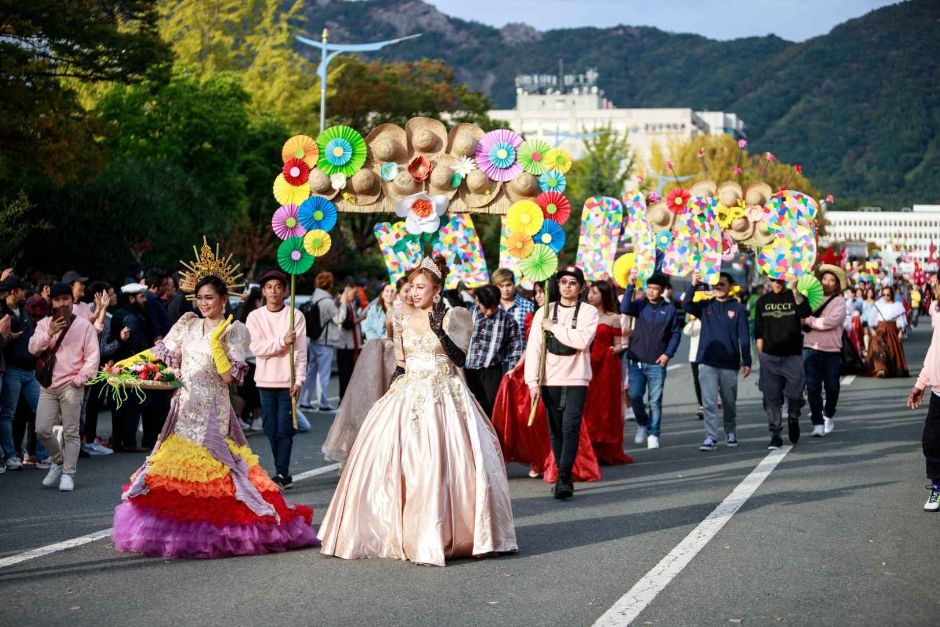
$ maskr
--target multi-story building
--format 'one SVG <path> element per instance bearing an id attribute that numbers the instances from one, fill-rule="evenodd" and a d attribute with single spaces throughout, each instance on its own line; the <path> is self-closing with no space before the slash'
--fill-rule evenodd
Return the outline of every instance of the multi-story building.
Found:
<path id="1" fill-rule="evenodd" d="M 596 134 L 597 130 L 608 126 L 619 133 L 628 133 L 630 143 L 640 158 L 645 160 L 649 158 L 652 145 L 657 142 L 666 150 L 672 140 L 688 141 L 699 135 L 715 132 L 731 134 L 737 138 L 746 136 L 746 125 L 736 115 L 722 112 L 697 112 L 690 108 L 617 108 L 607 99 L 597 84 L 598 73 L 590 69 L 586 73 L 577 75 L 521 75 L 516 77 L 516 107 L 512 109 L 490 110 L 489 117 L 506 122 L 510 128 L 530 139 L 537 138 L 566 149 L 577 159 L 585 153 L 584 140 Z M 714 121 L 714 129 L 705 119 Z"/>
<path id="2" fill-rule="evenodd" d="M 924 260 L 928 258 L 931 244 L 940 245 L 940 205 L 914 205 L 912 211 L 875 211 L 870 208 L 865 211 L 842 211 L 830 210 L 825 213 L 827 238 L 827 243 L 838 243 L 854 241 L 861 241 L 873 243 L 883 250 L 890 247 L 899 252 L 909 254 L 913 259 Z"/>

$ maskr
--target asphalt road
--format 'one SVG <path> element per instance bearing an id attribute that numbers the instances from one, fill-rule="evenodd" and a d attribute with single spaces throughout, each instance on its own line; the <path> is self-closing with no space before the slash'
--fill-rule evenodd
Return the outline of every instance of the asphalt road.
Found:
<path id="1" fill-rule="evenodd" d="M 116 553 L 106 538 L 0 569 L 0 625 L 135 625 L 591 625 L 692 532 L 767 455 L 768 436 L 754 376 L 739 386 L 739 447 L 701 454 L 702 424 L 695 419 L 690 369 L 682 358 L 668 374 L 662 449 L 651 451 L 633 446 L 634 424 L 626 425 L 634 465 L 605 468 L 602 482 L 579 485 L 571 502 L 554 502 L 545 483 L 527 478 L 525 468 L 510 464 L 509 475 L 520 550 L 517 555 L 481 560 L 459 560 L 442 569 L 388 560 L 346 561 L 324 557 L 315 549 L 276 555 L 207 561 L 164 560 Z M 940 609 L 934 578 L 940 543 L 940 516 L 920 511 L 926 495 L 920 439 L 924 411 L 908 411 L 903 404 L 913 379 L 887 380 L 856 379 L 842 390 L 836 432 L 821 440 L 806 437 L 809 421 L 804 419 L 804 436 L 738 511 L 632 623 L 639 625 L 936 625 Z M 80 460 L 76 491 L 67 495 L 39 487 L 44 472 L 31 470 L 0 475 L 0 559 L 109 528 L 122 485 L 144 456 L 126 454 Z M 295 439 L 294 474 L 326 465 L 319 451 L 331 416 L 313 414 L 314 430 Z M 319 523 L 337 481 L 332 471 L 296 483 L 288 498 L 315 506 Z M 929 328 L 920 327 L 906 345 L 912 368 L 919 368 L 929 337 Z M 249 440 L 269 468 L 272 462 L 265 437 L 254 434 Z"/>

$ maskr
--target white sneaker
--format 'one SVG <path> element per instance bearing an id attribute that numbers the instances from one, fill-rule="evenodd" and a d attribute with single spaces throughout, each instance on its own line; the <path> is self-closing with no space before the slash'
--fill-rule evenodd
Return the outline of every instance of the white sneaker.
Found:
<path id="1" fill-rule="evenodd" d="M 94 442 L 89 445 L 89 451 L 91 455 L 105 456 L 113 454 L 113 450 L 105 446 L 98 442 Z"/>
<path id="2" fill-rule="evenodd" d="M 49 468 L 49 471 L 41 484 L 45 487 L 54 487 L 59 482 L 63 469 L 61 464 L 56 464 L 52 463 Z"/>
<path id="3" fill-rule="evenodd" d="M 263 430 L 262 419 L 258 418 L 254 418 L 249 426 L 249 430 L 253 432 L 259 432 Z"/>
<path id="4" fill-rule="evenodd" d="M 812 432 L 811 437 L 823 437 L 827 434 L 823 425 L 815 425 Z"/>
<path id="5" fill-rule="evenodd" d="M 12 471 L 21 470 L 23 466 L 22 462 L 19 458 L 15 456 L 11 456 L 6 459 L 5 466 L 6 471 Z"/>
<path id="6" fill-rule="evenodd" d="M 632 407 L 631 407 L 627 409 L 626 419 L 629 420 L 634 421 L 635 419 L 635 413 Z"/>
<path id="7" fill-rule="evenodd" d="M 297 431 L 301 433 L 307 433 L 311 428 L 311 424 L 307 419 L 303 412 L 297 412 L 297 422 L 298 424 Z"/>
<path id="8" fill-rule="evenodd" d="M 647 449 L 657 449 L 660 447 L 659 438 L 658 436 L 649 435 L 647 439 Z"/>
<path id="9" fill-rule="evenodd" d="M 0 474 L 4 474 L 6 472 L 6 468 L 4 464 L 0 464 Z"/>
<path id="10" fill-rule="evenodd" d="M 63 474 L 60 479 L 59 486 L 59 491 L 64 492 L 74 491 L 74 481 L 72 476 L 66 475 Z"/>
<path id="11" fill-rule="evenodd" d="M 93 449 L 91 444 L 82 441 L 81 446 L 81 451 L 89 455 L 94 455 Z"/>
<path id="12" fill-rule="evenodd" d="M 637 444 L 642 444 L 646 441 L 647 437 L 647 427 L 642 426 L 638 426 L 634 441 Z"/>
<path id="13" fill-rule="evenodd" d="M 834 419 L 826 417 L 824 417 L 824 431 L 826 435 L 830 434 L 834 429 Z"/>

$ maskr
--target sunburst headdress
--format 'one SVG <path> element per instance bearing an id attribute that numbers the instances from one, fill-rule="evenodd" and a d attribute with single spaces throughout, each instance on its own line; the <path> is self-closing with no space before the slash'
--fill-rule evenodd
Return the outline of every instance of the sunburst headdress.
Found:
<path id="1" fill-rule="evenodd" d="M 209 246 L 204 236 L 201 251 L 193 247 L 196 257 L 192 263 L 180 261 L 185 269 L 181 272 L 179 286 L 182 291 L 187 294 L 187 299 L 195 301 L 195 289 L 200 280 L 208 276 L 215 276 L 225 283 L 230 293 L 234 293 L 238 288 L 244 288 L 244 283 L 239 282 L 243 275 L 239 271 L 239 264 L 233 263 L 231 254 L 224 258 L 220 257 L 218 243 L 213 251 Z"/>

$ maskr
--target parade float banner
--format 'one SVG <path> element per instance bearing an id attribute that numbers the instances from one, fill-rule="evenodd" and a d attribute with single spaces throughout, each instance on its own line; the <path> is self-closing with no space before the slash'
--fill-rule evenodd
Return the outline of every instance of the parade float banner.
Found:
<path id="1" fill-rule="evenodd" d="M 713 285 L 718 282 L 721 265 L 722 239 L 716 216 L 717 201 L 714 197 L 694 196 L 687 201 L 687 211 L 677 216 L 673 232 L 669 231 L 669 243 L 665 251 L 662 267 L 663 273 L 675 276 L 685 276 L 695 272 L 699 273 L 703 282 Z"/>
<path id="2" fill-rule="evenodd" d="M 373 231 L 385 261 L 390 283 L 394 284 L 410 270 L 416 268 L 421 262 L 421 246 L 415 242 L 407 242 L 405 251 L 396 251 L 395 246 L 408 235 L 404 222 L 389 223 L 384 222 L 376 224 Z"/>
<path id="3" fill-rule="evenodd" d="M 460 282 L 471 288 L 489 283 L 489 275 L 481 242 L 476 231 L 470 214 L 463 213 L 451 215 L 449 221 L 441 228 L 438 242 L 433 247 L 434 254 L 441 254 L 447 259 L 450 270 L 444 289 L 455 289 Z"/>
<path id="4" fill-rule="evenodd" d="M 615 259 L 623 220 L 623 205 L 619 200 L 609 197 L 593 197 L 586 200 L 583 208 L 576 261 L 589 282 L 610 278 Z"/>
<path id="5" fill-rule="evenodd" d="M 627 211 L 625 235 L 632 239 L 634 258 L 632 266 L 636 271 L 636 280 L 641 285 L 645 285 L 646 281 L 654 274 L 656 262 L 656 249 L 652 229 L 647 216 L 647 204 L 646 197 L 641 191 L 624 197 L 623 201 Z"/>

